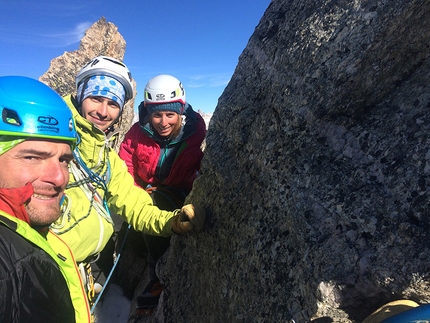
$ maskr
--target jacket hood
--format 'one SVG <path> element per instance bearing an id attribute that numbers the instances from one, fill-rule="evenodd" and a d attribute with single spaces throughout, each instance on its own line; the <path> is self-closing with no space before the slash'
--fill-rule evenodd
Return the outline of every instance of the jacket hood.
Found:
<path id="1" fill-rule="evenodd" d="M 14 188 L 4 188 L 0 189 L 0 209 L 8 214 L 26 222 L 26 223 L 30 224 L 30 220 L 25 208 L 25 204 L 31 197 L 34 191 L 31 183 L 27 183 L 24 187 Z"/>

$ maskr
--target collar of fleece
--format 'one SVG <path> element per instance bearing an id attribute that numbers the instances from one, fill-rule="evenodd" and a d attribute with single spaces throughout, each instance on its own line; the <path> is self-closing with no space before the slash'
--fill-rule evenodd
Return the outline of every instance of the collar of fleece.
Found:
<path id="1" fill-rule="evenodd" d="M 27 183 L 24 187 L 16 188 L 4 188 L 0 189 L 0 209 L 8 214 L 17 218 L 30 224 L 29 218 L 25 208 L 25 203 L 29 200 L 32 195 L 34 191 L 31 183 Z"/>

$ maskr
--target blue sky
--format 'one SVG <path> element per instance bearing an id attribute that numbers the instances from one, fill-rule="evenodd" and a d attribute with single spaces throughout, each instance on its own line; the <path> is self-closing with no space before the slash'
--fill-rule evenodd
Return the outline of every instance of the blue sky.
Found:
<path id="1" fill-rule="evenodd" d="M 194 0 L 136 0 L 110 1 L 88 0 L 48 0 L 40 1 L 28 0 L 0 1 L 0 75 L 21 75 L 37 78 L 48 70 L 51 59 L 79 48 L 79 42 L 87 28 L 104 16 L 108 22 L 114 23 L 127 43 L 124 59 L 137 83 L 136 105 L 143 99 L 143 90 L 146 83 L 153 76 L 163 73 L 172 74 L 181 80 L 187 93 L 187 99 L 194 109 L 208 113 L 212 113 L 238 62 L 239 57 L 267 8 L 271 0 L 218 0 L 214 1 Z"/>

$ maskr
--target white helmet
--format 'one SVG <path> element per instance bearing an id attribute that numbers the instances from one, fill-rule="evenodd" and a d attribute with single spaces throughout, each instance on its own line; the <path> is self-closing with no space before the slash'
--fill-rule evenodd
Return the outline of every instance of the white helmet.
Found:
<path id="1" fill-rule="evenodd" d="M 144 94 L 144 105 L 151 104 L 163 104 L 168 103 L 179 102 L 183 105 L 187 104 L 186 103 L 186 96 L 184 88 L 182 84 L 176 77 L 170 75 L 163 74 L 156 76 L 149 80 L 145 87 Z"/>
<path id="2" fill-rule="evenodd" d="M 129 100 L 133 97 L 133 90 L 132 77 L 131 73 L 125 64 L 118 60 L 114 58 L 106 56 L 98 56 L 89 61 L 81 70 L 78 74 L 76 78 L 76 88 L 78 88 L 80 83 L 89 77 L 97 75 L 101 75 L 113 77 L 123 85 L 125 89 L 125 102 Z"/>

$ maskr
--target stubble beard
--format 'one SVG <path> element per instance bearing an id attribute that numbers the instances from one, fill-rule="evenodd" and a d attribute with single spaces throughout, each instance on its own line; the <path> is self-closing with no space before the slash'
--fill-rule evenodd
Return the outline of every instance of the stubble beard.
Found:
<path id="1" fill-rule="evenodd" d="M 29 217 L 31 226 L 39 226 L 37 227 L 44 226 L 49 226 L 59 218 L 60 214 L 60 205 L 52 205 L 41 208 L 41 207 L 37 208 L 32 206 L 31 202 L 26 206 L 26 210 Z"/>

